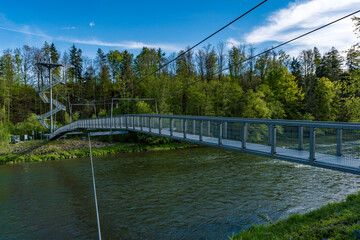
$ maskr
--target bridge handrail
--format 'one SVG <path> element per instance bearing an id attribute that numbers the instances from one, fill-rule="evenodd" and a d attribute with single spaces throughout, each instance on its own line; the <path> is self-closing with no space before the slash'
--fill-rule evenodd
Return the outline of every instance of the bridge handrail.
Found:
<path id="1" fill-rule="evenodd" d="M 169 118 L 176 119 L 198 120 L 208 121 L 237 123 L 260 124 L 287 126 L 307 127 L 320 128 L 347 129 L 354 130 L 360 130 L 360 123 L 335 122 L 313 121 L 291 120 L 284 120 L 262 119 L 236 118 L 232 118 L 228 117 L 224 118 L 220 117 L 196 116 L 174 115 L 166 115 L 144 114 L 125 114 L 121 115 L 107 116 L 95 118 L 82 119 L 61 127 L 52 134 L 50 138 L 51 138 L 63 132 L 67 132 L 68 130 L 72 130 L 80 128 L 81 124 L 87 121 L 98 119 L 109 119 L 109 120 L 121 117 L 130 117 L 134 116 L 141 117 Z"/>
<path id="2" fill-rule="evenodd" d="M 114 115 L 113 118 L 121 116 L 131 116 L 154 117 L 168 118 L 179 119 L 197 120 L 210 121 L 222 122 L 241 123 L 245 123 L 262 124 L 273 125 L 306 127 L 323 128 L 347 129 L 356 130 L 360 130 L 360 123 L 338 122 L 315 121 L 299 120 L 289 120 L 267 119 L 261 119 L 243 118 L 221 117 L 199 116 L 176 115 L 142 114 L 126 114 L 122 115 Z M 101 117 L 102 118 L 111 118 L 111 116 Z"/>

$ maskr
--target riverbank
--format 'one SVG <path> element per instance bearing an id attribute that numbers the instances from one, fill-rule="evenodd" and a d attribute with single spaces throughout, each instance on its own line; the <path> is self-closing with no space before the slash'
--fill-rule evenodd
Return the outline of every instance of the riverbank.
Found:
<path id="1" fill-rule="evenodd" d="M 40 140 L 24 142 L 14 145 L 10 144 L 8 148 L 0 150 L 0 164 L 10 164 L 26 162 L 37 162 L 62 159 L 80 158 L 89 156 L 90 152 L 88 142 L 88 140 L 69 139 L 65 140 L 61 140 L 49 142 Z M 100 156 L 123 153 L 136 152 L 151 151 L 168 150 L 182 148 L 186 148 L 194 145 L 187 143 L 173 142 L 148 145 L 143 143 L 123 143 L 105 142 L 93 139 L 92 142 L 92 152 L 93 156 Z"/>
<path id="2" fill-rule="evenodd" d="M 330 203 L 318 209 L 303 215 L 299 215 L 295 214 L 288 218 L 265 226 L 253 226 L 244 231 L 229 238 L 232 240 L 263 239 L 333 239 L 341 240 L 346 239 L 360 239 L 360 193 L 348 195 L 345 201 L 338 203 Z"/>

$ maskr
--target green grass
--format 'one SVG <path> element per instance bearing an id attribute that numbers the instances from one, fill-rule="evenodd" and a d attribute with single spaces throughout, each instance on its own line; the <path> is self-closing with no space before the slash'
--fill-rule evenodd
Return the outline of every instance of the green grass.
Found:
<path id="1" fill-rule="evenodd" d="M 303 215 L 294 215 L 288 218 L 266 226 L 253 226 L 246 230 L 229 238 L 229 239 L 234 240 L 263 239 L 271 240 L 284 239 L 302 239 L 306 240 L 317 239 L 334 239 L 338 240 L 347 239 L 360 239 L 360 193 L 349 195 L 344 202 L 328 204 L 318 209 Z"/>
<path id="2" fill-rule="evenodd" d="M 55 149 L 50 151 L 49 153 L 38 155 L 30 153 L 20 156 L 11 153 L 1 156 L 0 157 L 0 164 L 9 164 L 25 162 L 36 162 L 53 160 L 64 159 L 77 158 L 81 158 L 90 156 L 90 151 L 87 147 L 87 149 L 72 150 L 68 151 Z M 100 148 L 92 148 L 92 156 L 100 156 L 118 154 L 123 153 L 138 152 L 149 151 L 168 150 L 187 147 L 192 146 L 187 143 L 169 142 L 171 143 L 153 145 L 135 144 L 127 144 L 121 143 L 113 146 L 109 146 Z"/>

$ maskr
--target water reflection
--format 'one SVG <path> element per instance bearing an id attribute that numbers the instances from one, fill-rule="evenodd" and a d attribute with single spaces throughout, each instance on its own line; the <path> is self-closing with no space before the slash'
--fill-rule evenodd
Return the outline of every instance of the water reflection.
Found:
<path id="1" fill-rule="evenodd" d="M 327 203 L 343 200 L 347 194 L 357 192 L 360 185 L 360 177 L 348 174 L 227 151 L 208 148 L 195 148 L 171 151 L 125 154 L 114 157 L 95 158 L 95 171 L 97 182 L 101 224 L 104 239 L 226 239 L 233 232 L 238 232 L 243 228 L 255 224 L 265 223 L 267 219 L 275 221 L 295 213 L 303 213 L 321 206 Z M 90 164 L 88 159 L 69 160 L 12 166 L 0 166 L 0 239 L 46 239 L 50 237 L 54 239 L 74 238 L 79 239 L 97 239 L 96 218 L 92 192 Z"/>

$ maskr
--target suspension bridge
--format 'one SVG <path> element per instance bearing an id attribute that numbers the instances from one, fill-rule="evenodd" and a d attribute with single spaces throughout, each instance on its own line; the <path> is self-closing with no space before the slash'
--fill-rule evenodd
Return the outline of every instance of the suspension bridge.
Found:
<path id="1" fill-rule="evenodd" d="M 71 132 L 82 131 L 105 131 L 96 134 L 120 134 L 126 132 L 134 132 L 169 138 L 176 140 L 241 152 L 303 164 L 352 173 L 360 175 L 360 124 L 352 123 L 326 122 L 280 120 L 212 117 L 140 114 L 122 115 L 79 120 L 59 128 L 49 135 L 49 139 L 53 140 Z"/>

